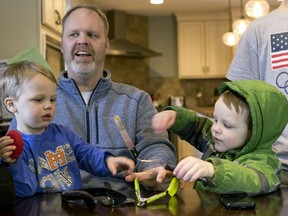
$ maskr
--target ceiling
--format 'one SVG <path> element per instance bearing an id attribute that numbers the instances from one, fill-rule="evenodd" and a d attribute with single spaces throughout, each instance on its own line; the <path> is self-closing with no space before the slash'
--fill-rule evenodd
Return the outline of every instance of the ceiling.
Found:
<path id="1" fill-rule="evenodd" d="M 93 0 L 93 2 L 99 6 L 103 10 L 122 10 L 128 13 L 133 14 L 151 16 L 168 16 L 172 15 L 176 12 L 194 11 L 213 10 L 227 10 L 228 8 L 229 0 L 165 0 L 164 4 L 160 5 L 151 5 L 148 0 Z M 281 3 L 277 0 L 265 0 L 272 6 L 276 7 Z M 231 0 L 231 7 L 240 7 L 240 0 Z M 243 0 L 243 6 L 245 3 L 249 0 Z"/>

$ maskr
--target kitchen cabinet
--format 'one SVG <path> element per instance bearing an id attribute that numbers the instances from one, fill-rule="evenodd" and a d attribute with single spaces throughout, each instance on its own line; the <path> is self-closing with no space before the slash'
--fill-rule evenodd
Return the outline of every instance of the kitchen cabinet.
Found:
<path id="1" fill-rule="evenodd" d="M 220 78 L 224 78 L 226 74 L 233 55 L 233 51 L 231 47 L 226 46 L 222 41 L 222 37 L 224 33 L 229 31 L 229 19 L 225 15 L 225 13 L 216 12 L 212 13 L 213 12 L 201 13 L 194 12 L 188 14 L 182 13 L 176 14 L 177 22 L 178 46 L 178 74 L 180 79 L 187 79 Z"/>
<path id="2" fill-rule="evenodd" d="M 57 32 L 57 33 L 61 33 L 62 31 L 62 19 L 65 13 L 65 0 L 42 0 L 42 24 L 46 26 L 50 29 Z"/>

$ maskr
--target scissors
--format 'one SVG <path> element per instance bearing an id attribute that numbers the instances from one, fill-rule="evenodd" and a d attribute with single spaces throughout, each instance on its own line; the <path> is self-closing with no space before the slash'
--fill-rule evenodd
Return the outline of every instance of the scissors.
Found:
<path id="1" fill-rule="evenodd" d="M 175 195 L 178 189 L 179 185 L 179 181 L 175 176 L 171 181 L 168 188 L 164 191 L 147 198 L 145 198 L 141 197 L 141 193 L 140 188 L 139 181 L 136 177 L 134 180 L 135 192 L 137 199 L 137 205 L 141 207 L 152 202 L 157 200 L 167 195 L 167 194 L 171 196 L 172 197 Z"/>

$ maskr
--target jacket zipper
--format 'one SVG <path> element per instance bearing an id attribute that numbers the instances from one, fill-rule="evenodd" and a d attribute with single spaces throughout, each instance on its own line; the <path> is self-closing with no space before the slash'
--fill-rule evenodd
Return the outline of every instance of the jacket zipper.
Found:
<path id="1" fill-rule="evenodd" d="M 90 100 L 95 89 L 94 89 L 88 102 L 88 104 L 86 104 L 80 91 L 76 83 L 73 79 L 71 79 L 73 82 L 76 88 L 83 103 L 85 107 L 86 124 L 87 139 L 86 137 L 87 144 L 88 143 L 90 143 L 90 130 L 89 115 L 89 106 Z"/>
<path id="2" fill-rule="evenodd" d="M 89 109 L 90 101 L 98 85 L 101 80 L 101 78 L 98 82 L 96 86 L 93 90 L 88 102 L 88 104 L 86 104 L 80 91 L 75 81 L 72 79 L 73 82 L 76 87 L 77 91 L 78 91 L 83 103 L 84 103 L 85 107 L 86 123 L 87 138 L 86 140 L 89 144 L 90 142 L 90 128 L 89 113 Z M 98 109 L 97 107 L 95 115 L 96 119 L 96 126 L 95 124 L 96 130 L 96 142 L 95 144 L 99 143 L 98 126 Z"/>
<path id="3" fill-rule="evenodd" d="M 95 124 L 96 130 L 96 136 L 97 134 L 96 139 L 96 144 L 100 143 L 99 142 L 99 135 L 98 131 L 99 133 L 98 120 L 98 106 L 97 106 L 96 110 L 95 113 L 96 111 L 95 115 L 95 119 L 96 125 Z"/>
<path id="4" fill-rule="evenodd" d="M 89 105 L 85 105 L 86 107 L 86 121 L 87 129 L 86 127 L 87 133 L 87 142 L 90 143 L 90 130 L 89 115 Z M 96 126 L 95 124 L 96 130 L 96 143 L 93 144 L 98 144 L 99 142 L 99 135 L 98 131 L 99 133 L 98 120 L 98 108 L 97 106 L 95 113 L 95 120 Z"/>
<path id="5" fill-rule="evenodd" d="M 86 113 L 86 124 L 87 128 L 86 126 L 87 136 L 87 142 L 90 143 L 90 130 L 89 115 L 89 105 L 87 104 L 85 105 Z"/>
<path id="6" fill-rule="evenodd" d="M 95 92 L 98 85 L 101 80 L 102 79 L 100 79 L 96 86 L 93 90 L 90 97 L 87 105 L 86 106 L 86 117 L 87 133 L 87 142 L 90 143 L 90 131 L 89 114 L 89 107 L 91 102 L 91 98 L 93 97 L 94 92 Z M 98 107 L 96 107 L 95 119 L 96 137 L 96 143 L 93 144 L 98 144 L 99 142 L 99 135 L 98 130 L 99 132 L 98 121 Z M 82 95 L 81 96 L 83 101 L 85 100 L 83 98 Z M 85 105 L 85 102 L 84 103 Z"/>

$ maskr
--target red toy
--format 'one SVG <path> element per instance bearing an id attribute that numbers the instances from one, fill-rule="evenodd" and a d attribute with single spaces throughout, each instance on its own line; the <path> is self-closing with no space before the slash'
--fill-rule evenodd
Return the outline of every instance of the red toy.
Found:
<path id="1" fill-rule="evenodd" d="M 13 152 L 11 156 L 12 159 L 17 159 L 20 155 L 22 153 L 23 147 L 24 143 L 23 145 L 23 140 L 19 132 L 15 130 L 11 130 L 7 132 L 6 136 L 10 136 L 14 141 L 15 142 L 10 145 L 15 145 L 16 147 L 16 148 Z"/>

